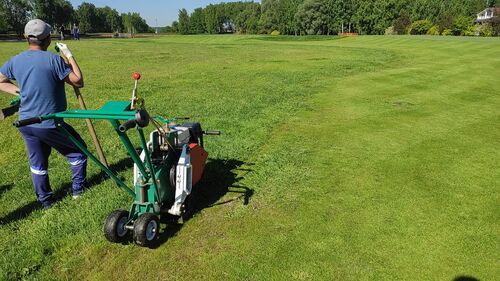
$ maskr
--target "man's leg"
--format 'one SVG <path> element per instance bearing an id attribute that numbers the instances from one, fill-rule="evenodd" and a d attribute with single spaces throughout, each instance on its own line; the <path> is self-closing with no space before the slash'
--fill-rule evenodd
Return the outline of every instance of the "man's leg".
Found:
<path id="1" fill-rule="evenodd" d="M 44 208 L 49 208 L 52 203 L 52 191 L 50 187 L 48 172 L 48 159 L 51 152 L 51 148 L 40 140 L 32 131 L 30 127 L 23 127 L 19 129 L 25 141 L 27 147 L 30 164 L 30 168 L 32 176 L 32 180 L 38 201 L 42 204 Z"/>
<path id="2" fill-rule="evenodd" d="M 62 133 L 57 129 L 35 129 L 43 131 L 43 141 L 55 149 L 67 158 L 70 164 L 72 175 L 72 187 L 73 195 L 78 195 L 84 191 L 86 180 L 87 156 L 81 152 L 81 150 L 77 147 Z M 67 130 L 86 147 L 86 144 L 76 131 L 70 125 L 64 124 L 66 130 Z"/>
<path id="3" fill-rule="evenodd" d="M 70 153 L 64 154 L 68 159 L 70 163 L 71 168 L 73 177 L 72 176 L 73 183 L 72 187 L 74 196 L 81 194 L 86 186 L 87 164 L 87 157 L 78 147 L 68 140 L 68 143 L 73 147 L 67 151 Z M 69 125 L 65 123 L 65 127 L 67 131 L 87 148 L 86 144 L 79 134 Z"/>

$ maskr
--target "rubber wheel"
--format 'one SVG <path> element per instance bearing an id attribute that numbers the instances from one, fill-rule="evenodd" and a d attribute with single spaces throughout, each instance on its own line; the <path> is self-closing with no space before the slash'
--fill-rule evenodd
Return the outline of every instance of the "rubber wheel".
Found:
<path id="1" fill-rule="evenodd" d="M 108 216 L 104 224 L 103 231 L 104 229 L 104 234 L 107 240 L 111 242 L 118 243 L 124 241 L 128 233 L 128 229 L 125 227 L 128 221 L 129 212 L 125 210 L 115 210 Z"/>
<path id="2" fill-rule="evenodd" d="M 151 213 L 146 213 L 142 215 L 134 222 L 133 239 L 137 244 L 141 246 L 148 247 L 152 245 L 152 244 L 158 237 L 160 225 L 159 220 L 157 216 Z"/>
<path id="3" fill-rule="evenodd" d="M 169 182 L 172 190 L 175 192 L 176 186 L 176 164 L 174 164 L 178 162 L 178 159 L 177 159 L 170 169 L 169 174 Z"/>

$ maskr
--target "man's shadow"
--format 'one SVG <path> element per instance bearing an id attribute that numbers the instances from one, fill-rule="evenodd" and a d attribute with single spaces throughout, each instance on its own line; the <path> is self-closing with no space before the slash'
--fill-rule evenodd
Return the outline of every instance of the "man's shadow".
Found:
<path id="1" fill-rule="evenodd" d="M 251 172 L 251 169 L 241 168 L 243 165 L 248 166 L 252 165 L 241 161 L 233 159 L 229 160 L 221 159 L 209 160 L 205 167 L 203 179 L 194 187 L 190 197 L 188 209 L 187 213 L 180 219 L 184 222 L 188 220 L 194 215 L 204 209 L 241 200 L 243 205 L 247 205 L 254 192 L 251 188 L 236 184 L 244 178 L 238 174 Z M 160 232 L 159 239 L 154 242 L 151 248 L 157 248 L 167 241 L 171 237 L 175 236 L 178 231 L 182 228 L 183 224 L 173 222 L 167 218 L 166 220 L 161 219 L 163 223 L 167 223 L 167 227 Z M 217 202 L 223 197 L 228 193 L 233 193 L 238 195 L 222 202 Z"/>
<path id="2" fill-rule="evenodd" d="M 0 218 L 0 225 L 5 225 L 15 221 L 21 220 L 29 216 L 32 212 L 36 210 L 41 209 L 41 205 L 37 200 L 29 202 L 27 205 L 22 206 Z M 118 162 L 110 165 L 110 170 L 116 173 L 132 168 L 134 163 L 130 158 L 124 158 Z M 94 175 L 87 179 L 87 188 L 91 188 L 100 184 L 110 178 L 103 170 L 99 173 Z M 71 189 L 72 184 L 73 183 L 69 182 L 62 185 L 62 187 L 54 191 L 53 196 L 54 202 L 58 201 L 66 197 Z M 11 188 L 12 188 L 12 185 L 9 185 L 0 187 L 0 194 L 5 192 Z"/>
<path id="3" fill-rule="evenodd" d="M 5 193 L 14 187 L 14 184 L 10 183 L 12 184 L 0 185 L 0 196 L 4 193 Z"/>

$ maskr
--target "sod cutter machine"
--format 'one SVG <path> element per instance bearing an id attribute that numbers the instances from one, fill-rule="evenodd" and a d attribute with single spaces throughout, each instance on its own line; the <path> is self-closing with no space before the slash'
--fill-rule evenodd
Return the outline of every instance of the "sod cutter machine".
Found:
<path id="1" fill-rule="evenodd" d="M 129 211 L 120 209 L 112 212 L 107 218 L 104 224 L 104 235 L 110 242 L 124 242 L 127 238 L 130 230 L 133 240 L 139 245 L 149 247 L 158 237 L 160 225 L 160 219 L 165 216 L 170 218 L 179 219 L 186 213 L 193 186 L 201 179 L 208 155 L 204 149 L 203 135 L 219 135 L 220 131 L 203 131 L 200 123 L 187 123 L 176 125 L 175 120 L 168 120 L 159 116 L 151 117 L 144 107 L 144 100 L 137 96 L 137 85 L 141 74 L 134 73 L 135 85 L 131 101 L 110 101 L 98 110 L 72 110 L 18 121 L 14 123 L 17 128 L 51 119 L 55 120 L 57 128 L 108 175 L 127 193 L 134 199 Z M 84 144 L 71 135 L 63 126 L 63 119 L 89 119 L 108 120 L 114 129 L 134 163 L 134 190 L 130 188 L 121 180 L 103 163 L 86 148 Z M 134 147 L 127 134 L 130 129 L 135 129 L 139 136 L 141 149 L 139 153 Z M 151 123 L 157 128 L 150 133 L 147 143 L 143 129 Z"/>

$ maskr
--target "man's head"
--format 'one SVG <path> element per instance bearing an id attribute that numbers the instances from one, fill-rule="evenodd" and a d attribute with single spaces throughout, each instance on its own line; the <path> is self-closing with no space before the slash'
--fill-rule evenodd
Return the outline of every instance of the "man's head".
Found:
<path id="1" fill-rule="evenodd" d="M 35 19 L 28 22 L 25 27 L 25 36 L 28 41 L 30 45 L 36 45 L 41 47 L 45 49 L 50 45 L 51 41 L 50 37 L 50 33 L 52 30 L 51 26 L 39 19 Z"/>

